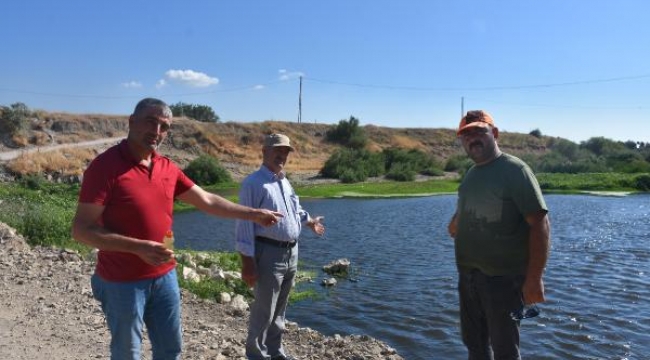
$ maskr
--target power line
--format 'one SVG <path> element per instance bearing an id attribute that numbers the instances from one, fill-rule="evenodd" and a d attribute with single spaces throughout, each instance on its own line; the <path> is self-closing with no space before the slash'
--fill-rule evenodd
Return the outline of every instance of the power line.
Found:
<path id="1" fill-rule="evenodd" d="M 300 76 L 299 94 L 298 107 L 298 123 L 301 123 L 302 115 L 302 76 Z"/>
<path id="2" fill-rule="evenodd" d="M 506 90 L 511 90 L 532 89 L 582 85 L 635 80 L 650 78 L 650 74 L 644 74 L 640 75 L 624 76 L 619 77 L 598 79 L 573 81 L 556 83 L 524 85 L 497 86 L 475 87 L 423 87 L 401 86 L 352 83 L 307 77 L 304 79 L 316 82 L 348 86 L 380 89 L 414 91 L 483 91 Z"/>

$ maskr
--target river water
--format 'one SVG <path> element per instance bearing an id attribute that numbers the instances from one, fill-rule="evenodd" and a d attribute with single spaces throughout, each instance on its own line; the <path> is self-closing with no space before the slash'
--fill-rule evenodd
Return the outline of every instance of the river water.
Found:
<path id="1" fill-rule="evenodd" d="M 324 215 L 327 228 L 326 237 L 318 238 L 305 228 L 300 245 L 301 268 L 315 270 L 318 275 L 314 283 L 301 284 L 302 289 L 309 286 L 320 294 L 320 300 L 309 300 L 291 304 L 287 312 L 288 319 L 328 335 L 368 334 L 391 345 L 406 359 L 466 359 L 466 351 L 460 340 L 453 244 L 446 232 L 446 225 L 455 207 L 456 195 L 443 195 L 422 198 L 301 200 L 312 215 Z M 552 248 L 545 277 L 547 302 L 540 305 L 541 316 L 523 320 L 521 329 L 522 357 L 528 359 L 650 359 L 650 195 L 636 195 L 624 197 L 604 197 L 581 195 L 546 195 L 552 226 Z M 234 221 L 215 218 L 198 212 L 176 214 L 174 228 L 178 246 L 201 250 L 234 251 Z M 352 281 L 342 280 L 334 288 L 323 288 L 319 284 L 324 275 L 319 268 L 338 258 L 350 259 L 353 272 Z"/>

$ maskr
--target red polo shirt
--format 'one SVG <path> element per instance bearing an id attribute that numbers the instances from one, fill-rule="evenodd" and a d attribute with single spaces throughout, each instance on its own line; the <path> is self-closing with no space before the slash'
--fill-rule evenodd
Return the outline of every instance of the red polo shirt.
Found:
<path id="1" fill-rule="evenodd" d="M 134 238 L 162 242 L 165 232 L 172 228 L 173 199 L 177 196 L 190 189 L 194 184 L 171 160 L 154 152 L 151 159 L 151 169 L 140 164 L 132 156 L 128 148 L 127 141 L 123 140 L 120 144 L 112 147 L 95 158 L 84 173 L 79 199 L 79 203 L 92 203 L 106 207 L 99 222 L 110 231 Z M 146 263 L 137 256 L 130 253 L 99 250 L 96 273 L 107 281 L 132 281 L 156 277 L 166 273 L 176 266 L 175 260 L 159 266 L 153 266 Z"/>

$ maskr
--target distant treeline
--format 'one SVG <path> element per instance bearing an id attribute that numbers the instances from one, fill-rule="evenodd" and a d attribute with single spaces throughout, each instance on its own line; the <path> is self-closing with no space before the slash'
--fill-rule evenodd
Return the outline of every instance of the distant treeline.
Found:
<path id="1" fill-rule="evenodd" d="M 540 157 L 525 159 L 536 172 L 561 173 L 611 172 L 632 173 L 650 172 L 650 143 L 628 141 L 624 142 L 607 139 L 603 137 L 594 137 L 579 144 L 563 139 L 551 139 L 549 143 L 550 152 Z"/>
<path id="2" fill-rule="evenodd" d="M 329 158 L 321 171 L 323 176 L 340 179 L 344 182 L 363 182 L 369 177 L 382 176 L 401 181 L 412 181 L 417 174 L 430 175 L 440 174 L 444 171 L 456 171 L 462 174 L 473 164 L 465 155 L 452 156 L 444 162 L 419 150 L 408 150 L 396 148 L 386 149 L 381 152 L 371 152 L 365 149 L 367 138 L 363 128 L 359 126 L 359 120 L 351 116 L 348 120 L 341 120 L 337 126 L 326 133 L 326 140 L 344 146 Z M 650 143 L 629 141 L 625 142 L 615 141 L 601 137 L 595 137 L 578 144 L 562 138 L 551 138 L 547 144 L 547 152 L 542 155 L 525 154 L 521 156 L 536 173 L 565 173 L 569 174 L 586 173 L 650 173 Z M 537 128 L 528 135 L 538 137 L 542 136 L 541 132 Z"/>

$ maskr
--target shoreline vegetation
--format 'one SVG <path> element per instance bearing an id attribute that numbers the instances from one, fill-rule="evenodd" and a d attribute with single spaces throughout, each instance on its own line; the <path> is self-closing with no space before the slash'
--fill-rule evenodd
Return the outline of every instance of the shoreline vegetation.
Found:
<path id="1" fill-rule="evenodd" d="M 30 177 L 16 182 L 0 182 L 0 224 L 4 223 L 15 229 L 25 239 L 29 246 L 38 248 L 42 247 L 67 253 L 77 253 L 80 259 L 91 259 L 90 264 L 94 261 L 94 252 L 70 238 L 70 225 L 76 206 L 79 184 L 55 184 L 38 177 Z M 373 198 L 433 196 L 456 193 L 459 183 L 458 177 L 447 177 L 410 182 L 401 182 L 380 180 L 349 184 L 339 183 L 320 183 L 316 181 L 297 181 L 296 192 L 305 198 Z M 184 270 L 190 266 L 185 259 L 198 253 L 189 249 L 177 249 L 179 281 L 181 288 L 207 305 L 195 306 L 196 302 L 190 302 L 188 313 L 211 308 L 219 310 L 204 310 L 221 313 L 213 321 L 233 324 L 230 333 L 238 333 L 245 324 L 245 317 L 235 320 L 229 313 L 229 305 L 223 304 L 224 294 L 228 297 L 241 295 L 249 301 L 252 295 L 241 279 L 220 280 L 207 277 L 195 282 L 184 279 Z M 573 194 L 584 194 L 602 196 L 625 196 L 639 192 L 622 184 L 630 184 L 637 174 L 537 174 L 544 193 Z M 399 355 L 387 345 L 363 335 L 352 335 L 349 342 L 336 334 L 332 340 L 310 329 L 302 329 L 298 325 L 289 330 L 288 339 L 298 339 L 296 345 L 301 351 L 309 348 L 322 346 L 311 341 L 306 345 L 301 342 L 302 337 L 293 335 L 305 331 L 324 342 L 338 341 L 346 345 L 338 350 L 350 354 L 362 354 L 370 348 L 378 355 L 372 358 L 401 359 Z M 240 272 L 239 256 L 235 253 L 211 251 L 199 256 L 205 259 L 203 266 L 208 267 L 217 266 L 225 272 Z M 206 189 L 235 201 L 239 183 L 231 183 L 206 187 Z M 314 292 L 297 284 L 292 292 L 290 301 L 300 301 L 304 299 L 315 299 Z M 226 342 L 231 349 L 225 351 L 234 355 L 238 350 L 237 339 Z M 174 212 L 193 211 L 192 207 L 176 202 Z M 192 328 L 197 320 L 192 317 L 184 320 L 187 328 Z M 308 280 L 315 274 L 306 274 L 299 269 L 299 279 Z M 229 340 L 239 336 L 228 333 Z M 317 356 L 313 359 L 329 358 L 327 356 Z M 95 331 L 101 331 L 100 327 L 94 326 Z M 364 340 L 365 344 L 359 342 L 356 337 Z M 187 354 L 197 349 L 192 347 Z M 92 269 L 92 265 L 86 265 L 87 269 Z M 40 338 L 42 334 L 36 334 L 35 338 Z M 63 278 L 71 275 L 62 273 Z M 340 355 L 341 360 L 349 357 Z"/>
<path id="2" fill-rule="evenodd" d="M 24 238 L 30 246 L 40 246 L 77 252 L 81 258 L 93 258 L 94 251 L 74 241 L 70 235 L 70 226 L 76 205 L 79 188 L 79 184 L 55 184 L 39 178 L 28 178 L 18 182 L 0 182 L 0 221 L 15 229 Z M 313 181 L 300 181 L 296 188 L 297 193 L 304 198 L 363 198 L 416 197 L 455 194 L 460 183 L 458 177 L 452 178 L 448 177 L 409 182 L 386 181 L 382 180 L 348 184 L 340 183 L 320 183 Z M 538 178 L 544 192 L 548 194 L 583 194 L 599 196 L 626 196 L 641 192 L 623 184 L 630 184 L 638 174 L 603 173 L 599 174 L 537 174 Z M 195 253 L 190 249 L 178 249 L 179 266 L 178 268 L 181 287 L 200 298 L 218 303 L 223 293 L 243 296 L 250 299 L 251 293 L 239 278 L 225 282 L 212 279 L 205 279 L 195 283 L 182 280 L 182 272 L 186 265 L 181 261 L 182 254 Z M 240 272 L 240 266 L 237 254 L 230 252 L 204 252 L 214 261 L 209 265 L 217 265 L 225 271 Z M 235 201 L 239 185 L 237 182 L 204 188 Z M 291 299 L 296 302 L 312 296 L 308 291 L 299 291 L 300 287 L 296 287 Z M 194 209 L 176 202 L 174 212 L 190 211 Z M 308 279 L 310 274 L 302 276 Z"/>
<path id="3" fill-rule="evenodd" d="M 0 221 L 14 228 L 25 237 L 30 245 L 38 245 L 67 247 L 83 253 L 90 251 L 70 238 L 70 225 L 78 197 L 79 184 L 66 184 L 52 183 L 34 175 L 15 182 L 0 182 Z M 455 194 L 460 183 L 459 177 L 445 177 L 432 177 L 423 181 L 402 182 L 381 180 L 358 183 L 343 183 L 339 182 L 321 183 L 311 180 L 302 180 L 294 187 L 301 198 L 364 198 L 419 197 Z M 643 174 L 602 173 L 560 174 L 541 173 L 536 175 L 544 194 L 582 194 L 598 196 L 625 196 L 643 192 L 630 186 L 636 177 Z M 239 183 L 230 183 L 212 186 L 203 186 L 207 190 L 218 194 L 236 202 Z M 193 207 L 176 201 L 173 212 L 194 211 Z"/>
<path id="4" fill-rule="evenodd" d="M 0 183 L 0 221 L 16 229 L 18 233 L 25 237 L 31 246 L 45 246 L 73 250 L 86 258 L 93 250 L 73 240 L 70 235 L 70 225 L 76 206 L 79 184 L 61 184 L 51 183 L 39 177 L 28 177 L 20 181 Z M 300 179 L 295 187 L 298 195 L 304 198 L 391 198 L 420 197 L 455 194 L 460 183 L 458 175 L 447 175 L 443 177 L 421 178 L 417 181 L 406 182 L 377 179 L 360 183 L 322 182 L 323 179 Z M 638 174 L 596 173 L 592 174 L 537 174 L 540 185 L 546 194 L 584 194 L 596 196 L 626 196 L 640 192 L 630 187 L 619 184 L 631 184 Z M 188 264 L 182 260 L 184 254 L 194 254 L 193 249 L 176 249 L 180 286 L 205 299 L 220 299 L 223 293 L 241 295 L 250 300 L 252 295 L 241 279 L 224 281 L 211 279 L 203 279 L 197 282 L 185 281 L 183 271 Z M 208 251 L 204 253 L 206 258 L 214 259 L 206 267 L 216 265 L 224 270 L 237 273 L 241 271 L 238 254 L 231 252 Z M 206 190 L 217 193 L 236 202 L 239 184 L 234 182 L 210 186 L 205 186 Z M 292 290 L 290 301 L 299 301 L 305 299 L 316 299 L 315 291 L 298 286 Z M 196 211 L 193 207 L 181 202 L 175 202 L 174 213 Z M 305 274 L 301 272 L 299 279 L 306 280 L 313 278 L 315 274 Z"/>
<path id="5" fill-rule="evenodd" d="M 30 244 L 72 249 L 82 254 L 88 254 L 91 250 L 73 240 L 70 235 L 70 225 L 76 206 L 79 188 L 79 184 L 61 184 L 49 182 L 42 178 L 33 176 L 14 182 L 0 182 L 0 221 L 16 229 Z M 458 177 L 444 176 L 418 181 L 406 182 L 379 180 L 348 184 L 339 182 L 323 183 L 312 180 L 302 180 L 295 186 L 297 194 L 304 198 L 380 198 L 417 197 L 455 194 L 460 182 Z M 640 174 L 607 173 L 557 174 L 536 174 L 542 189 L 545 194 L 582 194 L 598 196 L 627 196 L 642 192 L 630 186 Z M 237 201 L 239 183 L 230 183 L 212 186 L 204 186 L 206 190 L 217 193 L 233 201 Z M 173 212 L 194 211 L 193 207 L 176 201 Z M 227 270 L 236 270 L 237 263 Z"/>
<path id="6" fill-rule="evenodd" d="M 362 197 L 369 198 L 427 196 L 456 193 L 461 179 L 457 176 L 431 177 L 422 181 L 387 181 L 381 180 L 356 183 L 343 183 L 339 182 L 323 184 L 313 184 L 308 181 L 300 181 L 298 185 L 294 186 L 299 196 L 305 198 L 329 198 Z M 541 173 L 536 175 L 543 192 L 547 194 L 586 194 L 617 193 L 626 194 L 643 193 L 631 185 L 639 175 L 643 175 L 646 173 L 583 173 L 575 174 L 553 173 Z M 231 199 L 235 199 L 239 184 L 234 183 L 215 186 L 204 186 L 208 190 L 218 193 Z"/>

